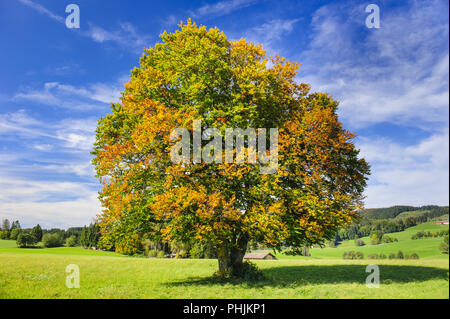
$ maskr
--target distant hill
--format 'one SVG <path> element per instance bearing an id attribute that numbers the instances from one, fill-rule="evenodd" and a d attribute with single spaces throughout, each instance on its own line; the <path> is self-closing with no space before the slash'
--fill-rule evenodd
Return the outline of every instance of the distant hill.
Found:
<path id="1" fill-rule="evenodd" d="M 441 216 L 449 213 L 449 206 L 426 205 L 426 206 L 417 207 L 411 206 L 394 206 L 386 208 L 377 208 L 367 209 L 363 211 L 363 217 L 370 219 L 392 219 L 397 218 L 418 217 L 427 214 L 428 217 L 433 218 Z"/>

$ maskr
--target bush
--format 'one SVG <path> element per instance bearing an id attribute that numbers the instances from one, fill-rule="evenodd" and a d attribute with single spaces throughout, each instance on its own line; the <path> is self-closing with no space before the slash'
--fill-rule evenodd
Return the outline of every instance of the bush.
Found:
<path id="1" fill-rule="evenodd" d="M 68 247 L 76 247 L 78 243 L 77 238 L 75 235 L 73 235 L 71 236 L 66 239 L 65 246 Z"/>
<path id="2" fill-rule="evenodd" d="M 365 244 L 365 242 L 361 239 L 355 239 L 355 245 L 358 246 L 364 246 Z"/>
<path id="3" fill-rule="evenodd" d="M 336 248 L 337 246 L 337 241 L 334 239 L 328 241 L 328 246 L 331 248 Z"/>
<path id="4" fill-rule="evenodd" d="M 441 244 L 440 242 L 439 248 L 441 252 L 441 253 L 445 254 L 449 254 L 449 235 L 448 235 L 444 237 L 444 240 Z"/>
<path id="5" fill-rule="evenodd" d="M 188 258 L 188 253 L 185 251 L 181 251 L 175 254 L 177 255 L 174 257 L 179 258 Z"/>
<path id="6" fill-rule="evenodd" d="M 245 261 L 242 268 L 241 273 L 239 277 L 247 281 L 259 281 L 265 278 L 261 270 L 259 270 L 257 266 L 253 263 L 249 261 Z"/>
<path id="7" fill-rule="evenodd" d="M 215 250 L 212 246 L 212 245 L 205 242 L 196 242 L 196 243 L 192 245 L 191 249 L 189 250 L 189 254 L 191 258 L 199 259 L 202 258 L 209 258 L 209 259 L 213 258 L 217 258 L 217 255 Z"/>
<path id="8" fill-rule="evenodd" d="M 370 235 L 370 241 L 372 245 L 376 245 L 380 244 L 381 240 L 381 238 L 379 234 L 375 233 L 374 233 Z"/>
<path id="9" fill-rule="evenodd" d="M 356 251 L 348 251 L 343 253 L 343 259 L 364 259 L 364 256 L 362 252 Z"/>
<path id="10" fill-rule="evenodd" d="M 370 254 L 366 257 L 369 259 L 378 259 L 379 258 L 378 254 Z"/>
<path id="11" fill-rule="evenodd" d="M 156 257 L 159 258 L 164 258 L 165 256 L 165 255 L 164 251 L 158 251 Z"/>
<path id="12" fill-rule="evenodd" d="M 203 243 L 195 243 L 192 247 L 190 251 L 190 254 L 191 258 L 200 259 L 205 257 L 205 255 L 204 246 L 201 244 Z"/>
<path id="13" fill-rule="evenodd" d="M 396 258 L 396 254 L 394 253 L 390 253 L 388 257 L 390 259 L 395 259 Z"/>
<path id="14" fill-rule="evenodd" d="M 397 258 L 400 259 L 404 259 L 404 255 L 402 251 L 400 249 L 397 254 Z"/>
<path id="15" fill-rule="evenodd" d="M 414 253 L 412 255 L 411 253 L 410 259 L 419 259 L 419 258 L 418 254 Z"/>
<path id="16" fill-rule="evenodd" d="M 156 257 L 157 255 L 157 251 L 155 250 L 149 250 L 148 253 L 148 257 Z"/>
<path id="17" fill-rule="evenodd" d="M 37 242 L 36 238 L 33 236 L 28 232 L 22 231 L 18 236 L 16 241 L 17 245 L 19 248 L 34 247 Z"/>
<path id="18" fill-rule="evenodd" d="M 387 243 L 398 242 L 398 239 L 396 238 L 391 237 L 386 235 L 385 234 L 382 238 L 382 243 Z"/>
<path id="19" fill-rule="evenodd" d="M 52 233 L 54 234 L 48 233 L 44 235 L 43 234 L 42 240 L 44 247 L 50 248 L 53 247 L 59 247 L 63 246 L 63 240 L 62 236 L 58 233 Z"/>
<path id="20" fill-rule="evenodd" d="M 253 263 L 249 261 L 244 261 L 242 267 L 238 270 L 236 274 L 226 273 L 220 273 L 217 271 L 214 275 L 219 277 L 222 278 L 239 278 L 240 281 L 259 281 L 264 279 L 265 278 L 261 270 L 259 270 L 257 266 Z"/>

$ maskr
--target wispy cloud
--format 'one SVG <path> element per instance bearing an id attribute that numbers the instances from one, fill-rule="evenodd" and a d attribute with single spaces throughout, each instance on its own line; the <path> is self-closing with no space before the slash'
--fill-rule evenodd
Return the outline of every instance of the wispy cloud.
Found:
<path id="1" fill-rule="evenodd" d="M 364 6 L 336 5 L 322 7 L 313 15 L 310 47 L 299 59 L 303 66 L 298 80 L 312 83 L 313 89 L 329 92 L 341 101 L 340 112 L 344 119 L 355 127 L 362 127 L 381 122 L 401 123 L 414 125 L 419 122 L 446 122 L 448 111 L 448 76 L 448 19 L 441 13 L 448 11 L 448 4 L 443 1 L 431 1 L 427 2 L 412 2 L 408 5 L 382 13 L 382 27 L 378 29 L 369 29 L 364 26 L 365 13 Z"/>
<path id="2" fill-rule="evenodd" d="M 362 155 L 370 162 L 372 172 L 367 190 L 366 207 L 380 207 L 398 204 L 419 205 L 431 203 L 446 205 L 449 201 L 448 192 L 449 167 L 448 148 L 449 73 L 448 24 L 448 2 L 435 0 L 424 2 L 409 1 L 402 6 L 381 12 L 381 29 L 367 29 L 364 24 L 366 15 L 363 4 L 350 3 L 327 5 L 317 10 L 312 19 L 312 30 L 309 48 L 297 59 L 303 64 L 297 80 L 311 84 L 314 91 L 326 91 L 340 101 L 339 113 L 344 122 L 356 131 L 387 123 L 398 128 L 408 127 L 426 133 L 410 145 L 395 136 L 390 137 L 378 128 L 375 133 L 360 136 L 358 144 Z"/>
<path id="3" fill-rule="evenodd" d="M 135 26 L 128 22 L 121 22 L 116 30 L 107 30 L 92 23 L 87 22 L 88 27 L 87 31 L 83 28 L 77 29 L 71 29 L 81 35 L 82 35 L 90 38 L 97 43 L 102 43 L 111 42 L 133 51 L 141 53 L 144 47 L 149 46 L 149 42 L 151 38 L 147 35 L 140 33 Z M 65 18 L 52 12 L 43 6 L 30 0 L 17 0 L 40 13 L 60 23 L 65 23 Z"/>
<path id="4" fill-rule="evenodd" d="M 192 17 L 195 18 L 203 17 L 220 16 L 229 14 L 234 11 L 256 4 L 259 0 L 224 0 L 226 1 L 215 2 L 217 3 L 209 4 L 205 5 L 195 10 L 190 12 Z"/>
<path id="5" fill-rule="evenodd" d="M 448 168 L 449 154 L 449 139 L 448 130 L 433 135 L 412 145 L 403 145 L 386 138 L 363 138 L 359 146 L 364 157 L 372 164 L 372 174 L 366 194 L 367 198 L 366 207 L 386 207 L 394 204 L 423 205 L 432 203 L 440 205 L 448 205 L 449 197 L 449 172 Z"/>
<path id="6" fill-rule="evenodd" d="M 150 41 L 151 37 L 141 33 L 132 24 L 127 22 L 122 22 L 124 23 L 119 23 L 119 28 L 115 30 L 107 30 L 101 27 L 91 24 L 90 25 L 88 31 L 84 33 L 86 35 L 96 42 L 101 43 L 109 42 L 113 42 L 125 47 L 127 47 L 137 52 L 142 53 L 144 48 L 150 46 Z"/>
<path id="7" fill-rule="evenodd" d="M 23 227 L 32 227 L 38 223 L 45 228 L 50 228 L 55 226 L 64 228 L 83 225 L 90 223 L 93 219 L 101 210 L 100 204 L 97 198 L 97 192 L 93 186 L 88 183 L 44 181 L 46 180 L 35 181 L 2 175 L 0 177 L 0 187 L 2 191 L 0 195 L 0 218 L 19 219 Z"/>
<path id="8" fill-rule="evenodd" d="M 248 40 L 252 41 L 255 43 L 262 44 L 264 49 L 268 51 L 269 55 L 281 50 L 275 50 L 276 43 L 283 39 L 283 37 L 292 32 L 295 24 L 300 20 L 298 19 L 275 19 L 260 25 L 253 27 L 248 30 L 244 32 L 244 37 Z"/>
<path id="9" fill-rule="evenodd" d="M 89 223 L 100 210 L 100 205 L 97 198 L 98 183 L 94 177 L 94 172 L 89 151 L 93 146 L 97 118 L 68 118 L 58 121 L 49 122 L 33 118 L 22 109 L 12 113 L 0 114 L 0 139 L 2 143 L 0 154 L 0 212 L 0 218 L 18 219 L 26 226 L 32 226 L 37 223 L 50 227 L 62 227 L 77 226 Z"/>
<path id="10" fill-rule="evenodd" d="M 25 5 L 50 18 L 61 23 L 63 23 L 65 22 L 65 18 L 56 14 L 55 14 L 43 6 L 39 4 L 29 0 L 16 0 L 18 1 Z"/>
<path id="11" fill-rule="evenodd" d="M 30 101 L 36 103 L 69 109 L 83 110 L 96 109 L 104 109 L 106 103 L 117 102 L 121 94 L 122 86 L 122 81 L 118 81 L 110 84 L 100 83 L 94 83 L 79 87 L 66 84 L 62 84 L 58 82 L 48 82 L 38 89 L 31 89 L 23 90 L 15 94 L 12 99 L 14 101 Z"/>

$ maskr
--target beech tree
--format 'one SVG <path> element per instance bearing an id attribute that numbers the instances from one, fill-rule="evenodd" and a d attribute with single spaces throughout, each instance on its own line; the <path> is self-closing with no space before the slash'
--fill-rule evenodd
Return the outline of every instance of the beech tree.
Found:
<path id="1" fill-rule="evenodd" d="M 284 246 L 290 246 L 293 251 L 332 239 L 339 228 L 352 223 L 359 216 L 358 212 L 362 207 L 362 195 L 370 168 L 352 142 L 355 135 L 342 127 L 337 115 L 338 102 L 326 93 L 311 93 L 309 85 L 295 81 L 299 65 L 276 55 L 269 57 L 260 45 L 244 40 L 231 41 L 217 28 L 207 29 L 188 20 L 187 24 L 180 24 L 177 32 L 161 34 L 162 42 L 144 51 L 138 67 L 134 68 L 119 103 L 112 104 L 112 112 L 98 121 L 93 163 L 103 186 L 99 197 L 104 208 L 98 219 L 102 234 L 100 243 L 107 248 L 132 245 L 144 234 L 156 231 L 164 241 L 206 242 L 216 249 L 219 263 L 219 276 L 241 276 L 244 255 L 250 240 L 279 251 Z M 211 163 L 195 161 L 191 151 L 188 163 L 171 161 L 170 151 L 178 141 L 170 133 L 176 128 L 186 128 L 193 139 L 193 121 L 200 121 L 202 130 L 213 127 L 224 135 L 226 128 L 276 128 L 278 132 L 277 170 L 270 174 L 263 173 L 263 156 L 269 155 L 270 151 L 258 155 L 257 160 L 261 165 L 224 161 L 224 155 Z M 204 153 L 209 154 L 208 138 L 199 144 Z M 246 153 L 252 150 L 247 138 L 243 146 Z"/>

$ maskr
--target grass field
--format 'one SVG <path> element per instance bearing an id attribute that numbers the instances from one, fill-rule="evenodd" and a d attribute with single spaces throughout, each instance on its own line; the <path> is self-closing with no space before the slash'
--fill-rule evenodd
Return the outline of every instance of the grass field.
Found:
<path id="1" fill-rule="evenodd" d="M 435 232 L 448 229 L 448 225 L 438 225 L 434 222 L 428 222 L 409 228 L 404 231 L 396 233 L 389 233 L 388 236 L 398 239 L 398 242 L 388 243 L 376 245 L 371 245 L 369 237 L 360 238 L 367 244 L 364 246 L 355 247 L 354 240 L 347 240 L 343 241 L 335 248 L 315 248 L 311 250 L 311 256 L 318 258 L 342 258 L 343 253 L 350 250 L 363 252 L 366 258 L 368 254 L 381 253 L 388 255 L 391 253 L 396 253 L 400 250 L 407 254 L 417 253 L 422 260 L 422 258 L 439 259 L 448 259 L 448 255 L 442 254 L 439 249 L 439 244 L 443 241 L 443 237 L 433 238 L 427 238 L 412 240 L 411 236 L 421 230 Z M 297 258 L 290 256 L 286 256 L 283 254 L 277 254 L 277 257 L 281 259 L 286 258 Z"/>
<path id="2" fill-rule="evenodd" d="M 93 251 L 75 247 L 20 249 L 15 247 L 15 241 L 0 241 L 0 298 L 263 298 L 449 298 L 449 256 L 441 254 L 437 248 L 442 238 L 411 240 L 411 235 L 421 230 L 439 230 L 447 228 L 433 223 L 425 223 L 401 232 L 388 235 L 398 238 L 399 242 L 386 244 L 355 247 L 353 241 L 345 241 L 337 248 L 312 249 L 312 257 L 286 256 L 278 253 L 279 260 L 256 261 L 266 278 L 262 282 L 220 281 L 214 278 L 213 274 L 217 269 L 217 260 L 189 259 L 165 259 L 126 257 L 113 252 Z M 405 253 L 417 252 L 420 256 L 420 260 L 342 260 L 342 252 L 348 250 L 362 250 L 364 254 L 397 252 L 400 248 Z M 68 289 L 65 284 L 66 276 L 65 268 L 70 264 L 77 264 L 80 269 L 80 289 Z M 380 268 L 380 288 L 368 288 L 365 284 L 366 276 L 365 267 L 369 264 L 377 264 Z"/>
<path id="3" fill-rule="evenodd" d="M 359 261 L 301 258 L 289 260 L 257 261 L 257 265 L 262 269 L 267 279 L 256 283 L 236 281 L 222 282 L 213 279 L 212 275 L 218 266 L 216 260 L 127 258 L 105 256 L 71 255 L 68 248 L 68 254 L 35 254 L 0 252 L 0 298 L 7 298 L 284 298 L 449 298 L 448 271 L 448 260 L 377 260 L 380 270 L 381 288 L 368 288 L 365 284 L 366 273 L 364 267 L 372 262 L 365 260 Z M 65 269 L 68 264 L 77 264 L 80 269 L 80 289 L 68 289 L 65 285 Z"/>

